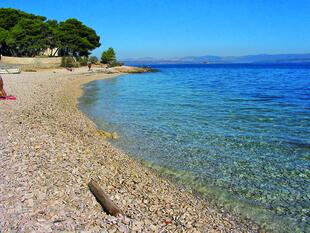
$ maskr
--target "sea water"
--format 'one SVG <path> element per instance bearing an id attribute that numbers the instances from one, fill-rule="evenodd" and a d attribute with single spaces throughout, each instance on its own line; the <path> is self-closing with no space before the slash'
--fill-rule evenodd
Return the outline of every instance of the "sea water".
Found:
<path id="1" fill-rule="evenodd" d="M 303 64 L 285 65 L 242 65 L 169 65 L 155 66 L 160 72 L 152 73 L 124 75 L 116 78 L 91 82 L 84 87 L 85 93 L 78 106 L 101 128 L 108 131 L 116 131 L 120 136 L 119 140 L 112 141 L 112 144 L 138 159 L 144 161 L 176 181 L 185 185 L 219 205 L 257 222 L 267 229 L 282 232 L 309 232 L 310 197 L 310 65 Z"/>

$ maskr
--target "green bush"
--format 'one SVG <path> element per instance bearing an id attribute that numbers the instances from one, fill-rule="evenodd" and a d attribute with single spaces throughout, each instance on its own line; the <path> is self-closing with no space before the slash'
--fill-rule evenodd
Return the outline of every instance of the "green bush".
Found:
<path id="1" fill-rule="evenodd" d="M 62 57 L 61 63 L 61 67 L 69 67 L 67 68 L 75 67 L 79 67 L 80 64 L 72 57 Z"/>
<path id="2" fill-rule="evenodd" d="M 101 56 L 101 63 L 110 65 L 115 63 L 117 62 L 116 57 L 116 56 L 115 52 L 113 48 L 109 48 L 109 49 L 103 52 Z"/>
<path id="3" fill-rule="evenodd" d="M 110 48 L 102 53 L 101 58 L 101 63 L 106 64 L 107 64 L 109 68 L 110 67 L 120 66 L 124 65 L 124 63 L 117 61 L 116 56 L 116 54 L 113 48 L 110 47 Z"/>
<path id="4" fill-rule="evenodd" d="M 115 61 L 114 62 L 108 63 L 108 67 L 122 66 L 125 64 L 123 62 Z"/>
<path id="5" fill-rule="evenodd" d="M 88 61 L 88 57 L 84 56 L 82 57 L 80 57 L 77 59 L 80 65 L 83 66 L 87 66 Z"/>
<path id="6" fill-rule="evenodd" d="M 89 61 L 93 64 L 97 64 L 99 60 L 96 56 L 91 56 L 89 59 Z"/>

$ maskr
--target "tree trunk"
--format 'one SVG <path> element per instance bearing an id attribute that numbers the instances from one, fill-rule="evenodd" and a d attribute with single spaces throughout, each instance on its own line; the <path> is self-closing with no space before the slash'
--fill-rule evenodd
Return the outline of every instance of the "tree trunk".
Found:
<path id="1" fill-rule="evenodd" d="M 11 54 L 11 55 L 16 57 L 17 55 L 14 50 L 15 49 L 9 49 L 9 50 Z"/>
<path id="2" fill-rule="evenodd" d="M 59 48 L 57 48 L 55 52 L 52 56 L 55 56 L 56 54 L 59 50 Z"/>

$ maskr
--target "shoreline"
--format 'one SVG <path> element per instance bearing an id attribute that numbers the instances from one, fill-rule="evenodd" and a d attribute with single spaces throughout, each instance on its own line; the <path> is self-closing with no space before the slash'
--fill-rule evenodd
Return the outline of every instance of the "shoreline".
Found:
<path id="1" fill-rule="evenodd" d="M 5 232 L 10 230 L 25 231 L 35 230 L 40 231 L 98 231 L 102 230 L 126 232 L 133 231 L 146 232 L 168 232 L 172 231 L 183 232 L 257 232 L 262 230 L 252 224 L 243 224 L 235 217 L 212 208 L 203 200 L 161 178 L 153 171 L 117 149 L 99 135 L 95 124 L 77 108 L 78 98 L 83 94 L 82 85 L 95 80 L 115 77 L 120 74 L 85 74 L 76 72 L 70 73 L 58 71 L 52 72 L 25 73 L 16 76 L 8 75 L 2 75 L 9 94 L 17 94 L 17 102 L 0 102 L 2 115 L 0 129 L 5 133 L 1 135 L 2 160 L 0 168 L 2 182 L 1 187 L 0 222 L 0 230 Z M 123 218 L 116 218 L 105 214 L 88 189 L 87 184 L 93 178 L 109 195 L 114 202 L 124 211 L 127 217 Z"/>

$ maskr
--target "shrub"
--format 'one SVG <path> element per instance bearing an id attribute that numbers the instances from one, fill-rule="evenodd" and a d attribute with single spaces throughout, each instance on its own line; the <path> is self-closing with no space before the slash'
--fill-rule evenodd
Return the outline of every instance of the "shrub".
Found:
<path id="1" fill-rule="evenodd" d="M 99 60 L 96 56 L 91 56 L 89 59 L 89 61 L 93 64 L 97 64 Z"/>
<path id="2" fill-rule="evenodd" d="M 109 49 L 103 52 L 101 56 L 101 63 L 106 64 L 112 64 L 116 63 L 116 57 L 115 52 L 113 48 L 109 48 Z"/>
<path id="3" fill-rule="evenodd" d="M 72 57 L 62 57 L 61 63 L 61 67 L 69 67 L 67 68 L 75 67 L 79 67 L 79 63 Z"/>
<path id="4" fill-rule="evenodd" d="M 80 65 L 83 66 L 87 66 L 88 61 L 88 57 L 84 56 L 82 57 L 80 57 L 77 59 Z"/>
<path id="5" fill-rule="evenodd" d="M 108 66 L 109 67 L 122 66 L 125 64 L 122 62 L 114 61 L 116 62 L 109 63 Z"/>

